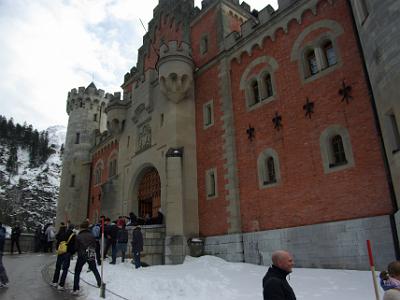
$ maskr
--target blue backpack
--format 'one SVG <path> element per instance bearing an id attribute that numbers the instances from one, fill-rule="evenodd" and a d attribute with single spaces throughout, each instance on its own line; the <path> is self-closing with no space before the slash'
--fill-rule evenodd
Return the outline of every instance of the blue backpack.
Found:
<path id="1" fill-rule="evenodd" d="M 91 230 L 93 236 L 97 239 L 101 238 L 100 237 L 100 226 L 97 224 L 93 226 Z"/>

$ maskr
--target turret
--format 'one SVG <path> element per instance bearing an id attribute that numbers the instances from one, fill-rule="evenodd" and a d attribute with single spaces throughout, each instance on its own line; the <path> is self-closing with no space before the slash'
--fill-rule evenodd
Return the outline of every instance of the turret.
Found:
<path id="1" fill-rule="evenodd" d="M 86 218 L 87 210 L 89 182 L 90 178 L 90 149 L 94 146 L 95 132 L 101 132 L 106 130 L 106 122 L 105 107 L 113 96 L 110 94 L 106 94 L 102 89 L 97 89 L 93 82 L 87 87 L 80 87 L 77 89 L 73 89 L 68 93 L 66 110 L 69 116 L 65 145 L 59 197 L 57 209 L 57 224 L 63 221 L 70 220 L 75 224 L 80 222 Z"/>
<path id="2" fill-rule="evenodd" d="M 161 91 L 171 102 L 177 103 L 183 100 L 188 96 L 188 92 L 190 91 L 193 84 L 193 63 L 190 46 L 186 43 L 182 41 L 180 45 L 175 41 L 171 41 L 167 44 L 163 44 L 160 48 L 160 57 L 158 65 L 160 86 Z"/>

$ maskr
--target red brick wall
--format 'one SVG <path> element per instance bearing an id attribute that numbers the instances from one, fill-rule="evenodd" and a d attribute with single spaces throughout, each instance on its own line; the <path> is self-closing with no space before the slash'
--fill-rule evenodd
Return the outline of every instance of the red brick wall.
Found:
<path id="1" fill-rule="evenodd" d="M 158 53 L 161 41 L 162 38 L 166 44 L 169 41 L 178 41 L 179 44 L 183 39 L 183 33 L 182 24 L 177 24 L 174 19 L 171 23 L 171 18 L 163 16 L 155 31 L 155 35 L 151 37 L 152 45 L 149 49 L 149 51 L 145 57 L 144 67 L 144 71 L 147 71 L 149 69 L 154 69 L 157 62 L 157 55 L 154 50 L 155 49 Z"/>
<path id="2" fill-rule="evenodd" d="M 235 60 L 231 63 L 232 97 L 233 101 L 242 228 L 244 232 L 288 227 L 387 214 L 392 211 L 380 146 L 361 61 L 346 1 L 335 1 L 333 6 L 324 1 L 319 4 L 316 17 L 310 12 L 304 13 L 301 25 L 291 21 L 286 35 L 281 29 L 276 34 L 274 42 L 267 38 L 261 50 L 255 47 L 251 56 L 244 54 L 240 63 Z M 219 96 L 218 67 L 213 67 L 196 78 L 196 112 L 200 234 L 207 236 L 227 233 L 228 226 L 226 210 L 228 203 L 225 199 L 223 165 L 221 107 Z M 344 29 L 344 33 L 337 38 L 341 66 L 332 72 L 314 81 L 304 84 L 301 79 L 298 62 L 290 62 L 290 55 L 294 42 L 304 29 L 313 23 L 325 19 L 336 20 Z M 271 56 L 278 62 L 279 68 L 274 74 L 276 100 L 248 112 L 246 107 L 244 91 L 240 91 L 240 79 L 247 66 L 258 57 L 266 55 Z M 324 175 L 320 145 L 320 135 L 327 127 L 338 124 L 348 130 L 350 137 L 355 164 L 352 168 Z M 273 148 L 279 155 L 281 183 L 273 188 L 258 189 L 257 160 L 260 153 L 267 148 Z M 205 32 L 215 35 L 215 11 L 210 11 L 192 26 L 192 42 L 194 57 L 197 67 L 203 64 L 212 57 L 201 57 L 198 52 L 198 36 Z M 205 170 L 218 167 L 218 199 L 206 200 L 205 189 Z M 203 104 L 214 98 L 214 127 L 203 130 Z M 343 79 L 352 86 L 352 99 L 350 104 L 343 103 L 338 93 Z M 305 118 L 303 107 L 307 97 L 315 103 L 312 119 Z M 282 115 L 283 129 L 276 131 L 271 120 L 277 110 Z M 251 143 L 245 133 L 250 123 L 256 130 L 256 137 Z M 316 30 L 308 35 L 304 43 L 320 35 L 324 30 Z M 209 49 L 216 49 L 215 38 L 209 40 Z M 217 52 L 211 50 L 210 55 Z"/>
<path id="3" fill-rule="evenodd" d="M 91 222 L 95 222 L 96 211 L 100 216 L 101 206 L 101 199 L 99 202 L 99 195 L 101 197 L 101 185 L 108 180 L 109 176 L 109 160 L 110 156 L 114 151 L 118 151 L 118 141 L 111 141 L 101 147 L 93 154 L 92 159 L 92 169 L 91 174 L 92 176 L 91 181 L 89 203 L 89 218 Z M 103 170 L 100 184 L 95 184 L 95 169 L 99 161 L 103 161 Z"/>
<path id="4" fill-rule="evenodd" d="M 392 211 L 379 142 L 362 67 L 362 63 L 352 28 L 351 18 L 345 1 L 337 1 L 333 7 L 324 2 L 319 5 L 317 17 L 308 12 L 304 15 L 301 25 L 292 22 L 286 35 L 280 30 L 274 43 L 269 38 L 263 46 L 263 50 L 255 49 L 251 57 L 244 55 L 240 64 L 236 60 L 232 64 L 232 76 L 233 98 L 236 127 L 236 138 L 242 221 L 243 232 L 256 230 L 253 222 L 258 220 L 259 230 L 281 228 L 386 214 Z M 338 39 L 339 54 L 343 65 L 336 70 L 310 83 L 302 84 L 299 69 L 298 62 L 290 62 L 290 55 L 293 43 L 305 27 L 313 23 L 325 19 L 335 20 L 342 25 L 345 31 Z M 246 112 L 244 92 L 239 89 L 241 75 L 249 63 L 263 54 L 276 58 L 279 68 L 274 76 L 276 84 L 276 100 L 250 112 Z M 324 175 L 320 147 L 320 136 L 324 129 L 337 123 L 349 131 L 355 163 L 353 168 Z M 282 180 L 278 186 L 260 190 L 258 186 L 257 171 L 257 157 L 265 148 L 272 148 L 278 153 Z M 345 104 L 338 93 L 343 79 L 352 86 L 353 99 L 349 105 Z M 315 104 L 312 120 L 305 118 L 303 108 L 308 96 Z M 277 110 L 282 115 L 283 129 L 277 132 L 273 127 L 272 118 Z M 250 123 L 256 128 L 256 139 L 250 143 L 245 132 Z M 321 34 L 322 30 L 317 30 L 308 35 L 304 43 L 314 39 Z"/>

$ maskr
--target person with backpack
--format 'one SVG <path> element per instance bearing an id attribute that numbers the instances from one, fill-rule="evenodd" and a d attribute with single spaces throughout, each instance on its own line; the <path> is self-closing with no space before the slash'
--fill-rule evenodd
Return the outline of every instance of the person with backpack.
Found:
<path id="1" fill-rule="evenodd" d="M 96 279 L 98 287 L 101 287 L 101 278 L 96 266 L 95 255 L 96 240 L 92 233 L 89 229 L 89 222 L 85 221 L 80 225 L 80 231 L 76 238 L 75 244 L 77 253 L 78 255 L 76 264 L 75 269 L 73 290 L 73 294 L 78 295 L 80 287 L 79 288 L 80 275 L 82 268 L 85 263 L 88 263 L 90 269 L 93 273 Z"/>
<path id="2" fill-rule="evenodd" d="M 2 259 L 3 257 L 4 247 L 6 236 L 6 231 L 5 227 L 3 227 L 1 221 L 0 223 L 0 288 L 7 287 L 8 287 L 8 284 L 9 280 L 5 269 L 3 263 Z"/>
<path id="3" fill-rule="evenodd" d="M 140 256 L 140 252 L 143 251 L 143 237 L 140 226 L 135 226 L 132 233 L 132 240 L 131 242 L 132 246 L 132 250 L 134 258 L 134 260 L 132 260 L 132 263 L 134 263 L 136 269 L 141 267 Z"/>
<path id="4" fill-rule="evenodd" d="M 101 244 L 101 238 L 102 230 L 101 228 L 102 220 L 106 217 L 102 216 L 101 216 L 98 223 L 93 225 L 91 229 L 91 231 L 96 240 L 96 246 L 95 250 L 96 256 L 96 260 L 98 265 L 101 265 L 101 247 L 100 242 Z"/>
<path id="5" fill-rule="evenodd" d="M 58 245 L 57 250 L 57 258 L 55 270 L 53 278 L 52 285 L 60 290 L 64 290 L 64 286 L 70 263 L 71 258 L 75 251 L 75 234 L 73 230 L 75 226 L 71 225 L 66 229 L 66 226 L 61 225 L 59 231 L 57 235 L 57 241 Z M 63 270 L 60 280 L 60 273 L 61 269 Z"/>
<path id="6" fill-rule="evenodd" d="M 19 240 L 21 233 L 20 227 L 17 225 L 12 228 L 11 237 L 11 253 L 12 255 L 14 251 L 14 243 L 16 246 L 19 254 L 21 254 L 21 248 L 20 250 Z"/>
<path id="7" fill-rule="evenodd" d="M 127 232 L 125 223 L 123 223 L 118 226 L 117 239 L 117 243 L 116 247 L 117 251 L 116 250 L 115 258 L 112 258 L 116 260 L 116 257 L 120 251 L 122 253 L 121 257 L 122 261 L 123 264 L 125 260 L 125 254 L 127 250 L 128 236 L 128 230 Z"/>

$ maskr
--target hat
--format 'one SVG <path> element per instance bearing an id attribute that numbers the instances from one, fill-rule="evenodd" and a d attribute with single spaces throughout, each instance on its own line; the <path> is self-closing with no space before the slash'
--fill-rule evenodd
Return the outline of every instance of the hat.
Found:
<path id="1" fill-rule="evenodd" d="M 80 228 L 83 229 L 87 229 L 89 226 L 89 222 L 85 220 L 85 221 L 81 223 Z"/>

